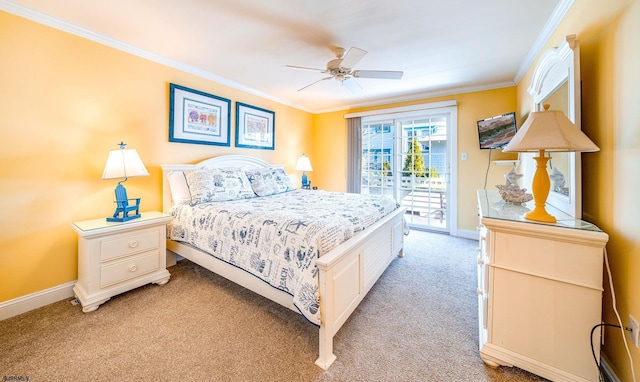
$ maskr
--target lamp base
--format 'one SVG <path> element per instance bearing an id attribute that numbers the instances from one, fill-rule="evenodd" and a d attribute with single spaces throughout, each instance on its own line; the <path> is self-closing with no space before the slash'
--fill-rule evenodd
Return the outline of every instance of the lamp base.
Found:
<path id="1" fill-rule="evenodd" d="M 310 181 L 309 181 L 307 176 L 303 170 L 302 177 L 302 188 L 305 189 L 310 189 Z"/>
<path id="2" fill-rule="evenodd" d="M 546 168 L 549 157 L 544 156 L 544 150 L 540 150 L 539 156 L 533 158 L 536 162 L 536 171 L 535 171 L 532 183 L 532 191 L 535 203 L 534 209 L 523 216 L 525 219 L 549 223 L 556 223 L 556 218 L 548 213 L 545 209 L 546 200 L 550 191 L 550 180 Z"/>
<path id="3" fill-rule="evenodd" d="M 543 222 L 552 223 L 556 223 L 556 218 L 548 213 L 545 209 L 544 207 L 540 208 L 539 209 L 537 205 L 533 210 L 525 214 L 524 217 L 525 219 Z"/>
<path id="4" fill-rule="evenodd" d="M 140 202 L 141 198 L 128 198 L 125 187 L 119 182 L 115 190 L 116 200 L 116 209 L 112 217 L 108 217 L 105 219 L 109 222 L 124 222 L 141 217 L 139 210 Z M 135 203 L 130 203 L 131 200 Z"/>

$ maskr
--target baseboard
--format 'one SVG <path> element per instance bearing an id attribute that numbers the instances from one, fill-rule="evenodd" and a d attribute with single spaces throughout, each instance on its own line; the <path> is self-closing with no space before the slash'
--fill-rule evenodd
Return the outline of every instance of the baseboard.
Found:
<path id="1" fill-rule="evenodd" d="M 13 317 L 18 315 L 74 296 L 73 287 L 76 283 L 76 281 L 70 282 L 14 299 L 0 303 L 0 321 Z"/>
<path id="2" fill-rule="evenodd" d="M 458 237 L 475 240 L 479 240 L 479 234 L 477 230 L 461 230 L 459 229 L 456 236 Z"/>
<path id="3" fill-rule="evenodd" d="M 601 369 L 604 376 L 604 380 L 607 382 L 621 382 L 621 381 L 617 376 L 614 371 L 611 367 L 608 360 L 605 355 L 601 353 L 600 361 L 601 363 Z"/>

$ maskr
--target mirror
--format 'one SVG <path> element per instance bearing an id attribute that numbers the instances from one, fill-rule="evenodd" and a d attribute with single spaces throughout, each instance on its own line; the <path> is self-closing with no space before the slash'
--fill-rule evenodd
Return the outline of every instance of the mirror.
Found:
<path id="1" fill-rule="evenodd" d="M 571 192 L 569 179 L 571 179 L 573 172 L 570 166 L 570 162 L 569 153 L 563 152 L 549 152 L 550 160 L 548 163 L 551 180 L 551 193 L 558 193 L 568 198 Z M 536 110 L 544 110 L 545 104 L 551 110 L 561 110 L 565 115 L 569 115 L 569 111 L 568 102 L 569 98 L 568 89 L 568 82 L 566 79 L 559 87 L 538 104 L 535 105 Z"/>
<path id="2" fill-rule="evenodd" d="M 581 129 L 580 118 L 581 111 L 579 53 L 579 44 L 574 35 L 569 35 L 559 47 L 547 50 L 541 57 L 534 71 L 532 82 L 528 90 L 533 98 L 535 111 L 545 110 L 543 105 L 548 104 L 550 110 L 562 110 L 577 127 Z M 546 154 L 551 156 L 548 169 L 551 180 L 551 191 L 547 199 L 547 203 L 580 220 L 582 212 L 581 174 L 580 153 L 572 153 L 554 152 Z M 527 164 L 523 169 L 525 184 L 531 184 L 535 166 L 533 162 L 533 154 L 525 154 Z"/>

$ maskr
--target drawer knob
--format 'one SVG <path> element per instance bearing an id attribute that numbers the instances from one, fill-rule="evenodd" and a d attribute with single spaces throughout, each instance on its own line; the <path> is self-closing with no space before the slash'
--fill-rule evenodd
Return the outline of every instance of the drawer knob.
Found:
<path id="1" fill-rule="evenodd" d="M 132 248 L 136 248 L 137 247 L 139 243 L 137 241 L 134 241 L 130 242 L 129 246 Z"/>
<path id="2" fill-rule="evenodd" d="M 129 269 L 131 272 L 135 272 L 137 270 L 137 266 L 135 265 L 131 265 Z"/>

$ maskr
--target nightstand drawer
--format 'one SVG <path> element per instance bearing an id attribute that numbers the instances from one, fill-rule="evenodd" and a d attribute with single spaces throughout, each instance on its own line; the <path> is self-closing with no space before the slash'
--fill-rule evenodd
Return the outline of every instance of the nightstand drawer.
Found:
<path id="1" fill-rule="evenodd" d="M 157 270 L 159 266 L 159 254 L 157 250 L 155 250 L 143 254 L 112 262 L 107 265 L 100 266 L 100 284 L 101 288 L 120 282 Z"/>
<path id="2" fill-rule="evenodd" d="M 159 247 L 159 235 L 157 229 L 150 229 L 148 230 L 142 230 L 131 234 L 119 236 L 117 238 L 109 240 L 103 240 L 101 244 L 101 259 L 103 262 L 111 259 L 145 251 Z"/>

